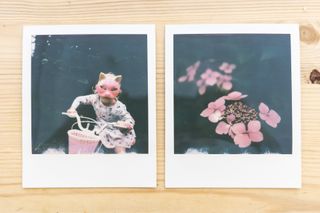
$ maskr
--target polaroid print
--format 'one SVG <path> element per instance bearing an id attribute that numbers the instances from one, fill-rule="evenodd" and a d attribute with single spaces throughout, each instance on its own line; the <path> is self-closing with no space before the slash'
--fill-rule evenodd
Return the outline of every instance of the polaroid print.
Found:
<path id="1" fill-rule="evenodd" d="M 170 25 L 166 27 L 166 187 L 212 187 L 263 188 L 297 188 L 301 187 L 300 138 L 300 81 L 299 58 L 299 30 L 297 25 L 251 25 Z"/>
<path id="2" fill-rule="evenodd" d="M 156 154 L 155 145 L 156 141 L 155 80 L 155 34 L 153 25 L 63 25 L 59 26 L 24 26 L 23 45 L 23 187 L 29 188 L 44 187 L 156 187 Z"/>

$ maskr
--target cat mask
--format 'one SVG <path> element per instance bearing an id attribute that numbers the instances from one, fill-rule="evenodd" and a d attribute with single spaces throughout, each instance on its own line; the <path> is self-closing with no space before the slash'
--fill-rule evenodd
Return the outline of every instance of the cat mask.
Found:
<path id="1" fill-rule="evenodd" d="M 120 75 L 115 75 L 112 73 L 108 73 L 106 74 L 102 72 L 99 75 L 99 80 L 97 84 L 96 85 L 96 93 L 101 97 L 111 99 L 115 99 L 121 92 L 121 84 L 122 76 Z"/>

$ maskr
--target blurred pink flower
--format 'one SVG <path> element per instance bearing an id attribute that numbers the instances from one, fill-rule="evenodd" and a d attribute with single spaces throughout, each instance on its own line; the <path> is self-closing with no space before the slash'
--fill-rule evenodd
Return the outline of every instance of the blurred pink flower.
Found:
<path id="1" fill-rule="evenodd" d="M 232 123 L 235 119 L 235 117 L 232 113 L 231 115 L 228 115 L 226 119 L 227 121 L 227 123 L 223 121 L 220 121 L 217 126 L 215 131 L 216 133 L 221 135 L 224 134 L 229 134 L 233 139 L 235 135 L 234 134 L 231 130 L 232 124 Z"/>
<path id="2" fill-rule="evenodd" d="M 200 78 L 196 83 L 198 87 L 198 91 L 200 95 L 203 95 L 206 91 L 207 86 L 212 86 L 217 83 L 218 78 L 222 75 L 221 74 L 208 68 L 205 72 L 201 74 Z"/>
<path id="3" fill-rule="evenodd" d="M 217 83 L 218 79 L 221 75 L 219 72 L 211 70 L 209 67 L 200 77 L 204 80 L 206 85 L 211 86 L 215 85 Z"/>
<path id="4" fill-rule="evenodd" d="M 239 147 L 244 148 L 250 146 L 251 142 L 259 142 L 263 141 L 263 135 L 261 131 L 260 132 L 261 126 L 261 125 L 260 121 L 254 120 L 255 121 L 250 121 L 248 124 L 248 129 L 247 131 L 244 123 L 240 123 L 234 124 L 231 128 L 232 132 L 235 134 L 234 139 L 234 143 L 238 145 Z"/>
<path id="5" fill-rule="evenodd" d="M 266 104 L 262 103 L 260 103 L 259 108 L 260 114 L 259 112 L 259 117 L 263 120 L 269 125 L 274 128 L 276 128 L 278 124 L 281 120 L 281 118 L 279 114 L 275 111 L 271 109 L 270 111 L 269 107 Z"/>
<path id="6" fill-rule="evenodd" d="M 217 86 L 221 87 L 222 89 L 229 90 L 232 88 L 232 84 L 231 79 L 232 81 L 232 76 L 228 75 L 221 75 L 221 73 L 217 80 Z"/>
<path id="7" fill-rule="evenodd" d="M 181 76 L 179 79 L 178 77 L 178 82 L 193 81 L 197 71 L 200 65 L 200 61 L 195 62 L 193 65 L 191 65 L 186 69 L 187 75 Z"/>
<path id="8" fill-rule="evenodd" d="M 228 94 L 229 95 L 222 97 L 226 100 L 234 100 L 232 101 L 240 100 L 248 96 L 249 95 L 243 95 L 241 92 L 235 91 Z"/>
<path id="9" fill-rule="evenodd" d="M 221 70 L 228 74 L 232 73 L 232 72 L 236 67 L 236 65 L 234 64 L 230 64 L 226 62 L 223 62 L 219 68 Z"/>
<path id="10" fill-rule="evenodd" d="M 205 80 L 203 79 L 199 79 L 196 83 L 196 84 L 198 87 L 198 91 L 200 95 L 203 95 L 206 91 L 207 85 Z"/>
<path id="11" fill-rule="evenodd" d="M 222 98 L 220 98 L 215 101 L 208 104 L 208 107 L 201 112 L 200 116 L 204 117 L 208 117 L 209 121 L 213 123 L 217 123 L 221 118 L 223 114 L 226 107 L 224 104 L 225 104 L 225 100 Z"/>

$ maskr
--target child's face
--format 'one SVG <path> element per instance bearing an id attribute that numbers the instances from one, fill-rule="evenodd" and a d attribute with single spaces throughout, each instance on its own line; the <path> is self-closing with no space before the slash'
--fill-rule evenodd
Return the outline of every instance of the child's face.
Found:
<path id="1" fill-rule="evenodd" d="M 121 92 L 120 85 L 118 82 L 113 79 L 105 78 L 107 79 L 100 80 L 96 86 L 96 88 L 97 94 L 101 97 L 111 99 L 115 99 L 119 94 Z"/>

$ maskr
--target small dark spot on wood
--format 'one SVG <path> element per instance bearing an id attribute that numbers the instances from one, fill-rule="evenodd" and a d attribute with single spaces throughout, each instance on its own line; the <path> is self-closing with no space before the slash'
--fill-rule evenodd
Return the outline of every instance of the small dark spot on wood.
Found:
<path id="1" fill-rule="evenodd" d="M 311 73 L 310 74 L 310 80 L 312 84 L 320 84 L 320 73 L 317 69 L 313 69 Z"/>

